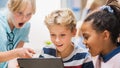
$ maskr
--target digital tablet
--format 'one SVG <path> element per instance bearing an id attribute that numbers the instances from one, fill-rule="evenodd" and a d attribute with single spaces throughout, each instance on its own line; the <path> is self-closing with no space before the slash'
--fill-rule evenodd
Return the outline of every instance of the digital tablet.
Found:
<path id="1" fill-rule="evenodd" d="M 18 58 L 17 60 L 20 67 L 21 68 L 64 68 L 64 66 L 61 58 Z"/>

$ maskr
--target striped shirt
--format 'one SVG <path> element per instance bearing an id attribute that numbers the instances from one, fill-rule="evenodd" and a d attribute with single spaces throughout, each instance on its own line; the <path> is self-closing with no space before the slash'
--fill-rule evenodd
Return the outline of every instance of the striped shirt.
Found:
<path id="1" fill-rule="evenodd" d="M 72 53 L 67 57 L 63 59 L 64 67 L 67 68 L 94 68 L 93 65 L 92 60 L 90 55 L 87 51 L 87 50 L 80 49 L 79 47 L 74 47 L 74 49 Z M 40 54 L 40 59 L 41 57 L 46 58 L 52 58 L 57 57 L 56 54 L 56 50 L 54 46 L 52 44 L 49 48 L 49 46 L 43 48 L 43 51 L 41 55 Z"/>

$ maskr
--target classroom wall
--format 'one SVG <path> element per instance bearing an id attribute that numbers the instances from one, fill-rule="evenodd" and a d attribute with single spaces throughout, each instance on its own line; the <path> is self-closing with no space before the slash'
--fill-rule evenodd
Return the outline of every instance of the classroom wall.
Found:
<path id="1" fill-rule="evenodd" d="M 30 19 L 31 25 L 31 27 L 29 36 L 30 42 L 25 44 L 25 47 L 38 48 L 38 49 L 41 48 L 46 40 L 50 40 L 49 33 L 44 23 L 44 18 L 47 14 L 56 9 L 59 9 L 61 4 L 61 1 L 59 0 L 36 0 L 36 5 L 37 3 L 36 7 L 36 11 L 35 16 L 34 14 L 31 20 Z"/>

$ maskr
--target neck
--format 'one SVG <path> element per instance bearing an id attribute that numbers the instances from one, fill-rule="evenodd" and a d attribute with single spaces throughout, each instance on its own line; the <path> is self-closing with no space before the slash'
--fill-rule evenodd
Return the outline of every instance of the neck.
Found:
<path id="1" fill-rule="evenodd" d="M 57 56 L 62 58 L 66 58 L 67 57 L 73 52 L 74 48 L 73 44 L 72 44 L 70 45 L 69 46 L 69 47 L 63 51 L 61 52 L 57 51 Z"/>
<path id="2" fill-rule="evenodd" d="M 108 44 L 111 46 L 109 46 L 103 50 L 104 51 L 100 53 L 103 55 L 103 56 L 108 54 L 109 53 L 113 50 L 117 48 L 117 44 L 111 44 L 113 45 Z"/>

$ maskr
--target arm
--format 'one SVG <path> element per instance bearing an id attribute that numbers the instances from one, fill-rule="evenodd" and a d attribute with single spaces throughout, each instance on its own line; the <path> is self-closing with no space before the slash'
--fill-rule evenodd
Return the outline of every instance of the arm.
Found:
<path id="1" fill-rule="evenodd" d="M 24 42 L 22 41 L 20 41 L 17 46 L 16 48 L 20 48 L 24 46 Z"/>
<path id="2" fill-rule="evenodd" d="M 15 59 L 10 60 L 8 64 L 8 68 L 19 68 L 16 57 Z M 19 42 L 16 48 L 22 48 L 24 46 L 24 42 L 22 41 L 20 42 Z"/>
<path id="3" fill-rule="evenodd" d="M 14 58 L 20 57 L 23 58 L 31 58 L 34 53 L 35 55 L 35 53 L 32 49 L 28 48 L 16 48 L 18 49 L 14 49 L 9 51 L 4 52 L 0 52 L 0 62 L 4 62 Z"/>

